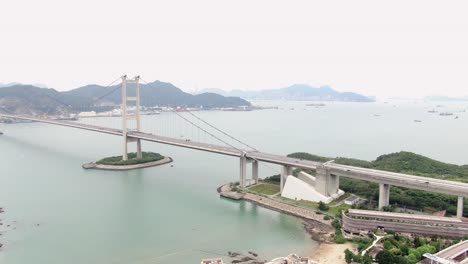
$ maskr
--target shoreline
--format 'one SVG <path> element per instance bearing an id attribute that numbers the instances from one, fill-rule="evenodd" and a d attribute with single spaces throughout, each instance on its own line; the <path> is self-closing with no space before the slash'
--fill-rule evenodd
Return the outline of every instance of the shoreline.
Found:
<path id="1" fill-rule="evenodd" d="M 149 162 L 145 163 L 129 165 L 109 165 L 97 164 L 93 162 L 84 164 L 82 165 L 83 169 L 92 169 L 101 170 L 120 171 L 124 171 L 138 169 L 146 168 L 151 167 L 158 166 L 170 163 L 174 160 L 170 157 L 164 157 L 163 159 L 156 161 Z"/>
<path id="2" fill-rule="evenodd" d="M 243 200 L 268 209 L 293 216 L 303 220 L 304 230 L 308 235 L 309 233 L 311 239 L 318 242 L 320 247 L 308 257 L 312 260 L 322 264 L 346 264 L 344 252 L 346 248 L 355 253 L 357 246 L 351 243 L 339 244 L 332 242 L 333 240 L 334 229 L 331 225 L 331 221 L 323 220 L 324 215 L 317 214 L 313 211 L 297 207 L 274 200 L 267 197 L 249 193 L 238 193 L 232 191 L 228 183 L 217 188 L 217 192 L 223 197 L 236 200 Z"/>
<path id="3" fill-rule="evenodd" d="M 321 264 L 346 264 L 344 250 L 348 249 L 354 253 L 356 253 L 357 246 L 349 242 L 344 244 L 334 244 L 320 243 L 319 248 L 309 258 Z"/>

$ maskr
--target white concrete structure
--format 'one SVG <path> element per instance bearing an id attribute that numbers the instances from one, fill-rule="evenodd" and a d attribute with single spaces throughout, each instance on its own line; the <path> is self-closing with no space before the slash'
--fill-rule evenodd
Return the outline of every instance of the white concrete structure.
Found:
<path id="1" fill-rule="evenodd" d="M 286 183 L 280 196 L 287 198 L 295 200 L 305 200 L 315 202 L 323 201 L 321 202 L 327 203 L 331 202 L 334 198 L 325 196 L 316 191 L 314 187 L 308 183 L 291 175 L 286 178 Z"/>
<path id="2" fill-rule="evenodd" d="M 389 205 L 390 187 L 390 185 L 389 184 L 381 183 L 379 185 L 379 208 L 380 210 L 384 207 Z"/>
<path id="3" fill-rule="evenodd" d="M 96 117 L 96 115 L 97 115 L 95 111 L 90 111 L 86 112 L 81 112 L 77 115 L 80 117 Z"/>
<path id="4" fill-rule="evenodd" d="M 345 193 L 341 190 L 340 190 L 332 196 L 327 196 L 322 194 L 316 190 L 315 185 L 316 181 L 315 177 L 304 172 L 301 172 L 297 178 L 291 175 L 287 175 L 286 182 L 280 196 L 295 200 L 304 200 L 308 201 L 317 202 L 321 201 L 325 203 L 329 203 L 343 194 Z"/>
<path id="5" fill-rule="evenodd" d="M 265 264 L 318 264 L 318 262 L 316 262 L 306 257 L 300 257 L 295 254 L 291 254 L 286 257 L 285 257 L 276 258 Z"/>

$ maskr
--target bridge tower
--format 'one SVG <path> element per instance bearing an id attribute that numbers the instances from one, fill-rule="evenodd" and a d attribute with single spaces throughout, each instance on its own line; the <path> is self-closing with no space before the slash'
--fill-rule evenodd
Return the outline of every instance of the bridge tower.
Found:
<path id="1" fill-rule="evenodd" d="M 129 80 L 125 74 L 122 78 L 122 104 L 121 108 L 122 114 L 122 125 L 123 147 L 124 146 L 122 160 L 128 160 L 128 143 L 136 141 L 137 145 L 137 159 L 142 159 L 141 140 L 139 139 L 135 139 L 127 137 L 128 129 L 128 120 L 135 120 L 136 124 L 136 131 L 140 132 L 140 95 L 139 76 L 134 77 L 134 79 Z M 134 98 L 127 95 L 127 83 L 135 84 L 136 90 Z M 135 102 L 135 111 L 128 111 L 128 102 Z"/>

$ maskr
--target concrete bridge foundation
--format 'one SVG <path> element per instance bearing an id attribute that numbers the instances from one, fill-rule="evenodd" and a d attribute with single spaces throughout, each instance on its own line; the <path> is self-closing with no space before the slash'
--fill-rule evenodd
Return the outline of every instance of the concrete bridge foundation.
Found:
<path id="1" fill-rule="evenodd" d="M 280 176 L 280 190 L 282 193 L 286 180 L 286 178 L 290 175 L 292 175 L 293 169 L 293 167 L 288 165 L 284 165 Z"/>
<path id="2" fill-rule="evenodd" d="M 241 188 L 244 188 L 250 185 L 258 183 L 258 179 L 259 163 L 257 160 L 249 159 L 244 156 L 243 155 L 240 159 L 240 179 L 239 183 Z M 251 179 L 248 178 L 247 167 L 247 166 L 250 162 L 251 163 L 252 169 Z"/>
<path id="3" fill-rule="evenodd" d="M 459 218 L 463 217 L 464 205 L 464 197 L 458 197 L 457 210 L 457 217 Z"/>
<path id="4" fill-rule="evenodd" d="M 324 166 L 318 166 L 316 170 L 316 178 L 315 189 L 321 194 L 327 196 L 332 196 L 338 193 L 339 189 L 339 176 L 331 174 L 330 173 L 329 169 L 328 169 Z"/>
<path id="5" fill-rule="evenodd" d="M 379 203 L 378 207 L 380 211 L 381 210 L 384 209 L 382 208 L 389 205 L 390 187 L 390 185 L 382 183 L 380 183 L 379 186 Z"/>

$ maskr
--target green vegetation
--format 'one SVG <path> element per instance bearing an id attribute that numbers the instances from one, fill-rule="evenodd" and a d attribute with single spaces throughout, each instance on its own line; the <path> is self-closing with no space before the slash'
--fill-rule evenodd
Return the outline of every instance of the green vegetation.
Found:
<path id="1" fill-rule="evenodd" d="M 320 203 L 303 200 L 294 200 L 277 195 L 276 198 L 281 200 L 288 204 L 313 210 L 315 211 L 320 210 L 319 208 L 319 204 Z M 337 206 L 329 207 L 327 213 L 330 215 L 341 217 L 341 212 L 342 210 L 346 210 L 351 208 L 351 206 L 344 204 L 339 205 L 341 206 Z"/>
<path id="2" fill-rule="evenodd" d="M 261 184 L 259 184 L 249 188 L 249 190 L 259 193 L 270 195 L 276 194 L 280 192 L 280 187 L 277 185 L 265 183 Z"/>
<path id="3" fill-rule="evenodd" d="M 328 205 L 321 201 L 319 201 L 318 205 L 318 209 L 322 211 L 328 211 L 330 208 Z"/>
<path id="4" fill-rule="evenodd" d="M 424 252 L 433 254 L 458 242 L 459 241 L 439 240 L 435 237 L 428 240 L 417 237 L 413 239 L 397 234 L 399 233 L 394 233 L 389 237 L 385 238 L 383 245 L 383 250 L 377 253 L 375 257 L 376 262 L 380 264 L 394 264 L 392 263 L 413 264 L 417 263 L 424 258 L 423 257 Z M 349 263 L 352 261 L 359 263 L 368 263 L 365 256 L 363 257 L 355 255 L 350 251 L 345 251 L 345 260 Z M 358 250 L 360 252 L 370 246 L 372 242 L 370 239 L 358 239 L 361 241 L 354 241 L 358 243 Z"/>
<path id="5" fill-rule="evenodd" d="M 338 164 L 348 165 L 389 171 L 417 175 L 427 177 L 464 182 L 468 182 L 468 165 L 460 166 L 441 162 L 416 154 L 408 152 L 400 152 L 380 156 L 374 161 L 367 161 L 355 159 L 343 158 L 329 158 L 300 152 L 287 155 L 291 157 L 322 162 L 333 160 Z M 392 186 L 390 196 L 390 204 L 402 207 L 407 207 L 413 209 L 426 210 L 431 211 L 446 210 L 449 215 L 456 214 L 457 197 L 449 195 L 432 193 Z M 378 196 L 379 188 L 378 184 L 369 182 L 342 177 L 340 180 L 340 189 L 366 198 L 370 201 L 378 201 Z M 464 213 L 468 215 L 468 204 L 465 203 Z"/>
<path id="6" fill-rule="evenodd" d="M 344 237 L 342 233 L 341 224 L 339 220 L 337 219 L 336 219 L 332 221 L 332 225 L 335 229 L 335 233 L 333 239 L 334 237 L 334 242 L 338 244 L 343 244 L 346 242 L 346 238 Z"/>
<path id="7" fill-rule="evenodd" d="M 112 165 L 116 166 L 131 165 L 140 164 L 157 161 L 162 159 L 165 157 L 157 153 L 149 152 L 143 152 L 142 159 L 137 159 L 137 154 L 135 153 L 129 153 L 128 156 L 128 160 L 124 161 L 122 160 L 122 156 L 117 156 L 105 158 L 100 160 L 96 162 L 96 164 L 105 165 Z"/>
<path id="8" fill-rule="evenodd" d="M 272 183 L 270 184 L 275 184 L 279 185 L 280 183 L 280 175 L 278 174 L 276 175 L 272 175 L 274 176 L 266 177 L 267 178 L 263 179 L 263 182 Z"/>

